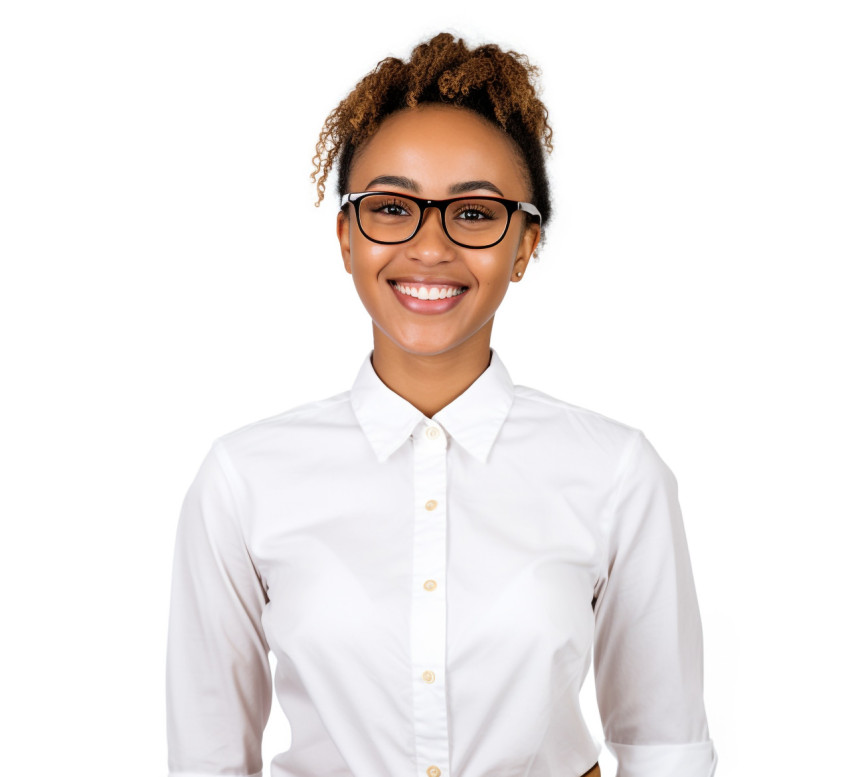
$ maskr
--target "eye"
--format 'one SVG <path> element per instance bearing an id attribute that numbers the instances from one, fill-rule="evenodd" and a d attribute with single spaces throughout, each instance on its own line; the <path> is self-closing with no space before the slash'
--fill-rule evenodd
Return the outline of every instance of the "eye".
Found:
<path id="1" fill-rule="evenodd" d="M 495 218 L 495 214 L 492 209 L 488 207 L 482 202 L 459 202 L 454 207 L 453 218 L 460 220 L 469 222 L 478 221 L 490 221 Z"/>
<path id="2" fill-rule="evenodd" d="M 372 213 L 392 217 L 399 217 L 411 215 L 407 205 L 404 201 L 397 199 L 380 199 L 374 198 L 375 201 L 371 201 L 373 198 L 370 198 L 369 209 Z"/>

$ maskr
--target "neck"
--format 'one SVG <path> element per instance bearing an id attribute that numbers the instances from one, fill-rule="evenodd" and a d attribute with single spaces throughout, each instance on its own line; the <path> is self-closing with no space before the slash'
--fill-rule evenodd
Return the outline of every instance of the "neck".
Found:
<path id="1" fill-rule="evenodd" d="M 372 357 L 372 365 L 381 381 L 393 391 L 404 398 L 429 418 L 462 394 L 488 368 L 490 361 L 490 333 L 492 326 L 492 319 L 488 324 L 455 348 L 437 354 L 418 354 L 405 351 L 387 337 L 373 324 L 374 350 Z"/>

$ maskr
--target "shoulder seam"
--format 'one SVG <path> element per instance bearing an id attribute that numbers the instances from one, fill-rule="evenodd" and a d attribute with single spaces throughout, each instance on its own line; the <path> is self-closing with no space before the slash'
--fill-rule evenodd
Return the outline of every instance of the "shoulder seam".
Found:
<path id="1" fill-rule="evenodd" d="M 216 439 L 213 444 L 212 449 L 223 476 L 234 507 L 235 521 L 243 547 L 260 585 L 265 588 L 265 581 L 260 572 L 246 540 L 245 532 L 243 507 L 234 480 L 237 473 L 221 439 Z"/>
<path id="2" fill-rule="evenodd" d="M 238 496 L 234 481 L 235 470 L 229 456 L 224 447 L 223 443 L 220 438 L 214 441 L 212 447 L 218 466 L 221 471 L 233 504 L 237 524 L 243 544 L 247 549 L 247 543 L 245 543 L 244 524 L 241 502 Z"/>
<path id="3" fill-rule="evenodd" d="M 516 385 L 515 389 L 523 389 L 514 393 L 520 395 L 525 399 L 545 405 L 559 408 L 566 412 L 570 411 L 581 414 L 594 417 L 600 420 L 608 422 L 621 428 L 625 431 L 640 432 L 638 428 L 594 410 L 576 405 L 528 386 Z"/>
<path id="4" fill-rule="evenodd" d="M 639 442 L 644 436 L 641 431 L 632 429 L 632 434 L 621 453 L 616 471 L 612 480 L 612 491 L 600 522 L 600 526 L 605 545 L 605 551 L 602 555 L 602 564 L 607 567 L 610 555 L 610 539 L 613 528 L 613 518 L 616 514 L 622 491 L 626 471 L 629 465 L 635 457 Z M 597 585 L 604 570 L 600 569 L 597 578 Z M 597 602 L 596 612 L 598 613 L 599 602 Z M 607 591 L 607 582 L 605 587 Z"/>
<path id="5" fill-rule="evenodd" d="M 344 403 L 350 399 L 350 389 L 325 398 L 302 404 L 274 415 L 254 421 L 222 434 L 218 437 L 217 441 L 227 438 L 263 425 L 279 422 L 286 422 L 295 420 L 309 412 Z"/>

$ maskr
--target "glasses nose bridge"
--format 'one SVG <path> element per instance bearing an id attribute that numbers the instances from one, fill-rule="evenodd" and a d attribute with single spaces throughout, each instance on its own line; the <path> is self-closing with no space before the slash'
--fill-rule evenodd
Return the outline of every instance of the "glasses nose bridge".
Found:
<path id="1" fill-rule="evenodd" d="M 416 237 L 425 225 L 428 218 L 428 211 L 432 209 L 436 210 L 435 218 L 437 219 L 439 230 L 447 239 L 449 237 L 445 227 L 444 218 L 446 203 L 442 202 L 428 201 L 422 201 L 420 204 L 421 213 L 419 226 L 414 234 L 411 238 Z"/>

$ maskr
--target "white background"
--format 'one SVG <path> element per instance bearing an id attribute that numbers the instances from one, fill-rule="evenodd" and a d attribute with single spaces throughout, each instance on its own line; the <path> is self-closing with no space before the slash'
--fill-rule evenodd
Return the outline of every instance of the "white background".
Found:
<path id="1" fill-rule="evenodd" d="M 704 629 L 706 706 L 722 777 L 839 773 L 844 768 L 848 717 L 847 558 L 848 528 L 848 260 L 850 256 L 850 30 L 845 3 L 732 0 L 627 3 L 455 2 L 396 3 L 149 2 L 4 3 L 0 12 L 0 323 L 2 327 L 2 544 L 2 770 L 6 774 L 151 776 L 166 773 L 164 702 L 165 640 L 174 532 L 181 500 L 213 438 L 238 426 L 347 389 L 371 344 L 371 325 L 338 255 L 333 197 L 317 210 L 309 178 L 315 138 L 327 113 L 382 56 L 406 56 L 415 43 L 443 29 L 525 51 L 539 65 L 557 146 L 551 162 L 556 211 L 547 246 L 498 313 L 492 342 L 515 380 L 643 429 L 678 477 Z M 284 717 L 275 708 L 265 739 L 266 762 L 289 743 Z M 594 736 L 602 737 L 590 673 L 582 697 Z M 602 775 L 614 777 L 614 760 L 603 750 Z"/>

